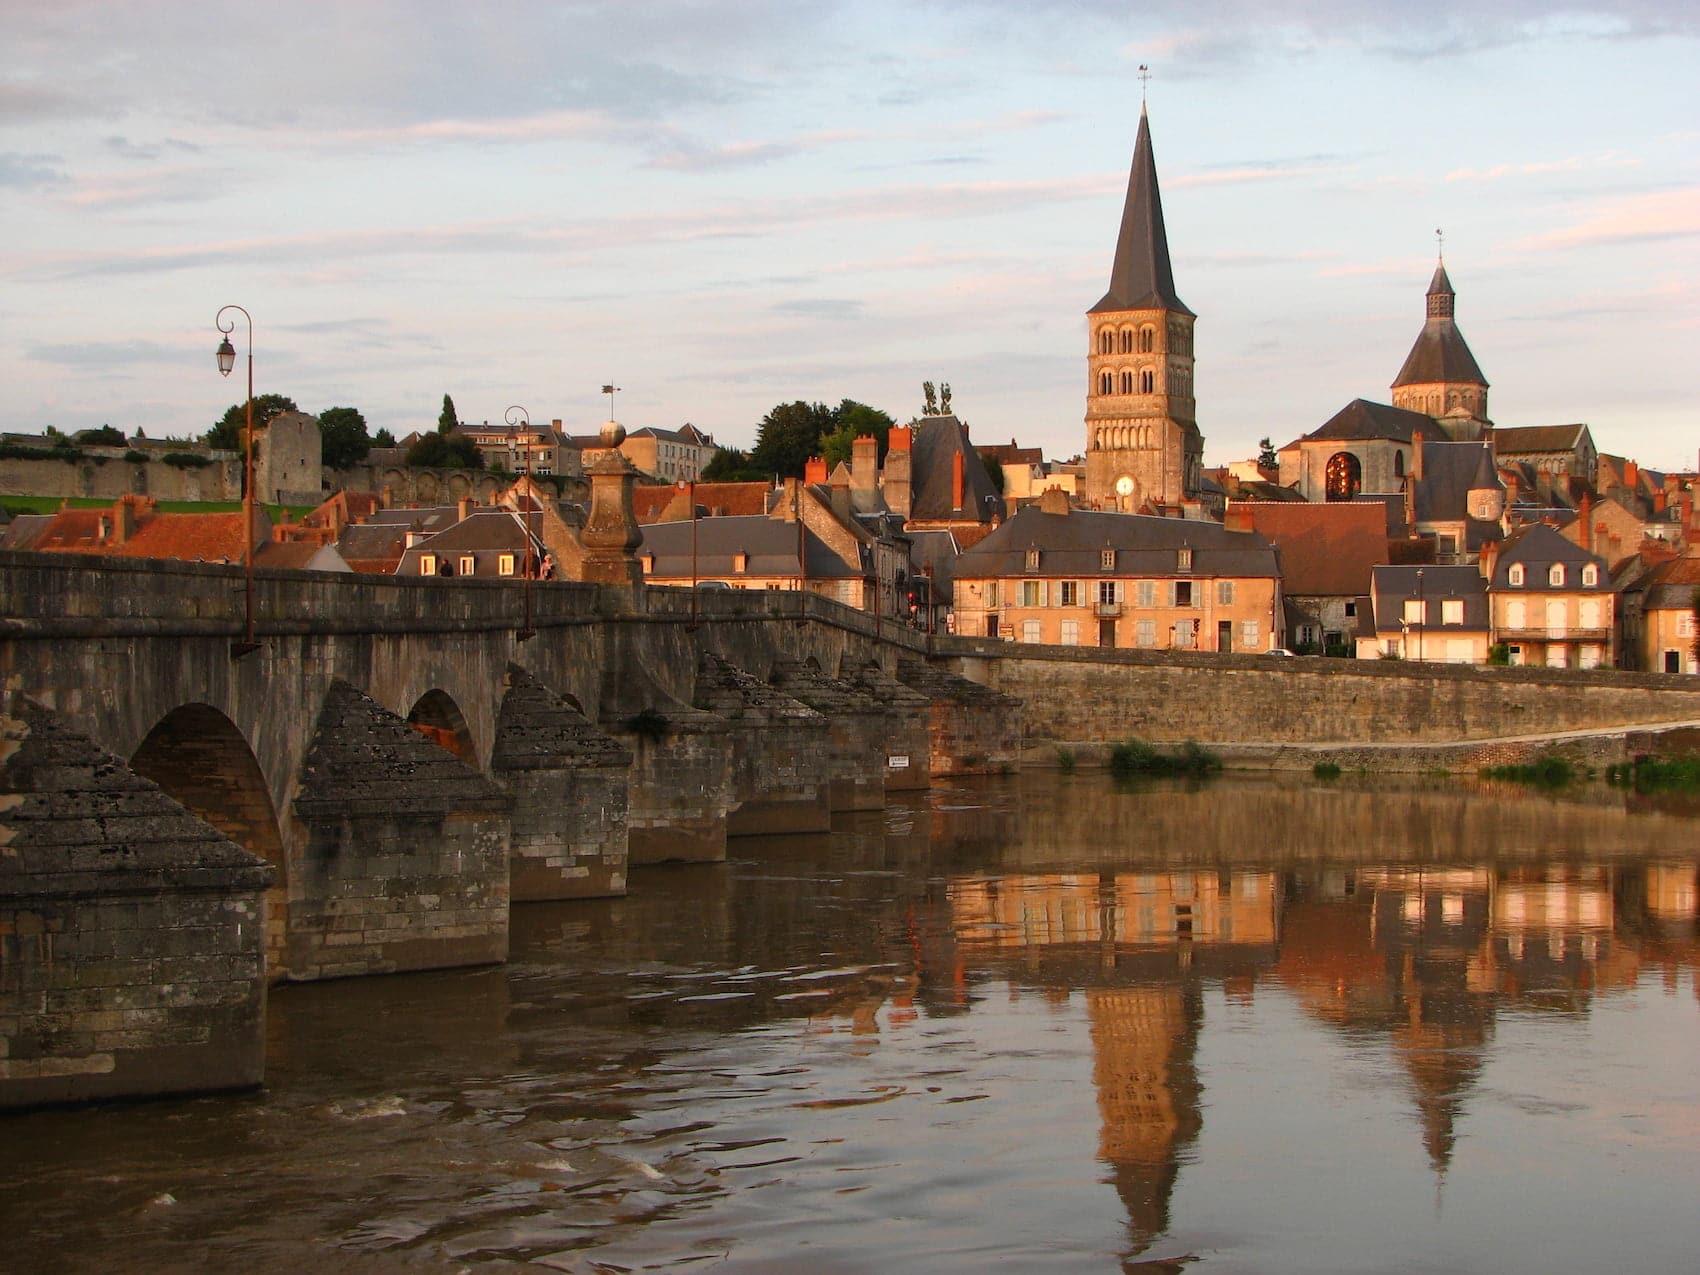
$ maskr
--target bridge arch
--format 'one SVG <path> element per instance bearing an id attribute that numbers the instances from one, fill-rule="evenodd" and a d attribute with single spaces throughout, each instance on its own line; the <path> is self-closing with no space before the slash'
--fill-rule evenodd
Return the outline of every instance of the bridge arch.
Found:
<path id="1" fill-rule="evenodd" d="M 177 706 L 158 721 L 141 741 L 130 761 L 131 769 L 154 783 L 192 813 L 274 867 L 274 881 L 267 894 L 267 964 L 272 972 L 280 969 L 287 926 L 289 870 L 277 816 L 263 770 L 246 738 L 225 713 L 204 702 Z"/>
<path id="2" fill-rule="evenodd" d="M 434 688 L 422 695 L 408 712 L 406 720 L 409 725 L 455 755 L 474 769 L 478 768 L 476 743 L 466 717 L 453 697 L 442 689 Z"/>

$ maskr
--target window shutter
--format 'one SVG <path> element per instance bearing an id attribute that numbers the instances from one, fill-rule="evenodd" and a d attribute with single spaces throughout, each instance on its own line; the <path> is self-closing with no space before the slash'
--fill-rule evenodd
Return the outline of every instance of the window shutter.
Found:
<path id="1" fill-rule="evenodd" d="M 1120 604 L 1124 602 L 1125 598 L 1124 592 L 1125 586 L 1125 582 L 1120 580 L 1114 581 L 1114 599 L 1115 603 Z"/>

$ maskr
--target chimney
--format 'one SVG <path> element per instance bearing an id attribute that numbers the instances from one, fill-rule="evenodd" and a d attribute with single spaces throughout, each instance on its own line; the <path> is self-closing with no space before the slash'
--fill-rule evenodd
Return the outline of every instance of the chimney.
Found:
<path id="1" fill-rule="evenodd" d="M 1481 575 L 1491 584 L 1494 577 L 1498 557 L 1500 556 L 1501 546 L 1499 542 L 1489 541 L 1482 545 L 1480 553 L 1479 564 Z"/>
<path id="2" fill-rule="evenodd" d="M 1252 514 L 1249 504 L 1245 502 L 1229 502 L 1224 521 L 1225 530 L 1245 533 L 1254 531 Z"/>
<path id="3" fill-rule="evenodd" d="M 124 545 L 137 530 L 136 506 L 137 502 L 135 496 L 127 495 L 116 501 L 114 508 L 114 545 Z"/>
<path id="4" fill-rule="evenodd" d="M 1625 462 L 1624 473 L 1624 485 L 1633 490 L 1639 490 L 1639 464 L 1633 460 Z"/>
<path id="5" fill-rule="evenodd" d="M 1059 486 L 1050 486 L 1041 493 L 1039 502 L 1041 513 L 1067 516 L 1071 511 L 1067 493 Z"/>
<path id="6" fill-rule="evenodd" d="M 1413 481 L 1421 481 L 1423 474 L 1423 434 L 1421 429 L 1414 429 L 1412 436 L 1412 461 L 1410 471 L 1410 475 Z"/>
<path id="7" fill-rule="evenodd" d="M 379 500 L 379 507 L 387 509 L 392 506 L 393 498 L 393 489 L 391 485 L 385 484 L 381 490 Z"/>
<path id="8" fill-rule="evenodd" d="M 459 521 L 463 521 L 469 518 L 475 503 L 471 497 L 462 497 L 457 504 L 457 517 Z"/>
<path id="9" fill-rule="evenodd" d="M 882 486 L 887 506 L 895 513 L 906 520 L 910 516 L 912 507 L 912 472 L 913 458 L 910 448 L 910 427 L 894 427 L 890 432 L 888 449 L 882 479 Z"/>
<path id="10" fill-rule="evenodd" d="M 1661 514 L 1665 512 L 1667 508 L 1668 500 L 1666 489 L 1661 488 L 1654 492 L 1653 507 L 1655 514 Z"/>
<path id="11" fill-rule="evenodd" d="M 805 467 L 804 482 L 811 485 L 825 483 L 828 479 L 828 471 L 825 459 L 820 456 L 812 456 L 806 462 Z"/>
<path id="12" fill-rule="evenodd" d="M 1594 528 L 1592 518 L 1593 501 L 1590 494 L 1584 493 L 1581 500 L 1579 512 L 1579 521 L 1581 525 L 1580 546 L 1586 551 L 1593 552 L 1594 538 Z"/>
<path id="13" fill-rule="evenodd" d="M 888 462 L 890 454 L 895 452 L 910 453 L 912 449 L 913 427 L 909 425 L 893 426 L 888 432 Z"/>
<path id="14" fill-rule="evenodd" d="M 965 464 L 964 455 L 961 450 L 955 450 L 952 456 L 952 491 L 953 495 L 952 510 L 961 511 L 964 507 L 964 490 Z"/>
<path id="15" fill-rule="evenodd" d="M 878 440 L 870 435 L 861 435 L 853 440 L 850 471 L 852 489 L 858 492 L 871 493 L 876 490 L 878 481 Z"/>

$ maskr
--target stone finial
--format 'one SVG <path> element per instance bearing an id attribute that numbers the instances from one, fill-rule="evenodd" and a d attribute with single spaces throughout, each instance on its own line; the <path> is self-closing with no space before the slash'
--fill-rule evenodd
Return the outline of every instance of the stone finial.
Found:
<path id="1" fill-rule="evenodd" d="M 618 448 L 627 436 L 625 428 L 617 421 L 610 419 L 601 426 L 600 433 L 600 441 L 605 448 L 613 449 Z"/>

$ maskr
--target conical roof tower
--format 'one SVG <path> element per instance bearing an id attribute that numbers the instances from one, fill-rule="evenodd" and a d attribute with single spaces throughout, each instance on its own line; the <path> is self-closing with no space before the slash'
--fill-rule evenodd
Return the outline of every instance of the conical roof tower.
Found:
<path id="1" fill-rule="evenodd" d="M 1473 441 L 1490 422 L 1487 416 L 1487 383 L 1455 320 L 1456 295 L 1442 260 L 1437 265 L 1426 295 L 1425 325 L 1391 386 L 1394 406 L 1424 413 L 1440 421 L 1453 441 Z"/>

